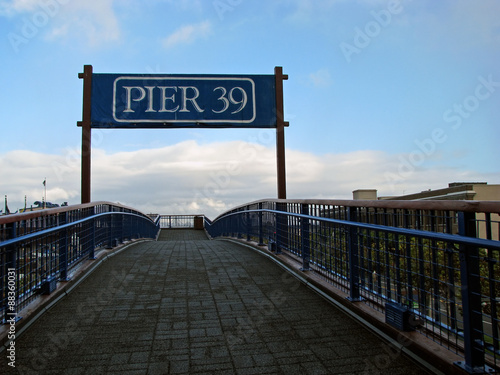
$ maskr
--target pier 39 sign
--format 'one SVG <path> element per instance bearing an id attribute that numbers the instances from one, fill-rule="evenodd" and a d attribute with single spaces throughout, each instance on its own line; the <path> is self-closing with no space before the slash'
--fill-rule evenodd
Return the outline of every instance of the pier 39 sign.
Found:
<path id="1" fill-rule="evenodd" d="M 276 112 L 276 84 L 274 75 L 149 75 L 92 74 L 91 128 L 180 128 L 184 127 L 213 128 L 235 127 L 246 128 L 273 128 L 277 127 Z"/>

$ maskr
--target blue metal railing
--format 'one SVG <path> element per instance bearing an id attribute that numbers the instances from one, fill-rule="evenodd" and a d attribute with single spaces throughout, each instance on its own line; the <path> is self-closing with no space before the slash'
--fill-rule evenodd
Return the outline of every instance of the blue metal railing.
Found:
<path id="1" fill-rule="evenodd" d="M 302 270 L 313 271 L 348 294 L 351 301 L 366 303 L 375 310 L 387 313 L 389 307 L 395 306 L 410 313 L 416 323 L 412 328 L 464 358 L 456 364 L 472 373 L 480 371 L 489 372 L 498 367 L 500 358 L 500 215 L 500 202 L 432 201 L 358 201 L 269 200 L 249 203 L 222 214 L 212 222 L 205 220 L 206 231 L 213 237 L 225 236 L 242 238 L 262 245 L 267 244 L 270 250 L 290 256 L 302 263 Z"/>
<path id="2" fill-rule="evenodd" d="M 159 221 L 161 229 L 185 229 L 190 228 L 201 229 L 204 215 L 159 215 Z M 200 220 L 200 224 L 201 228 L 197 228 L 197 220 Z"/>
<path id="3" fill-rule="evenodd" d="M 67 280 L 70 272 L 83 260 L 95 258 L 95 252 L 100 249 L 111 248 L 127 240 L 142 238 L 155 239 L 159 232 L 159 217 L 155 221 L 140 212 L 124 206 L 104 202 L 42 210 L 0 217 L 0 300 L 0 314 L 6 321 L 14 307 L 17 313 L 40 294 L 46 284 Z"/>

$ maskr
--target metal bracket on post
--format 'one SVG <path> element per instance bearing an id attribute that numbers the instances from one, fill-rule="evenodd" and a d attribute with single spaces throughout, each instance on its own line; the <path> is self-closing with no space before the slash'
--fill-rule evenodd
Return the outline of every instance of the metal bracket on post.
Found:
<path id="1" fill-rule="evenodd" d="M 357 230 L 354 226 L 350 225 L 348 229 L 348 233 L 349 269 L 349 281 L 350 287 L 348 300 L 352 302 L 358 302 L 363 300 L 360 294 L 359 271 L 359 248 L 358 243 Z M 348 207 L 348 220 L 351 222 L 357 222 L 356 211 L 352 207 Z"/>

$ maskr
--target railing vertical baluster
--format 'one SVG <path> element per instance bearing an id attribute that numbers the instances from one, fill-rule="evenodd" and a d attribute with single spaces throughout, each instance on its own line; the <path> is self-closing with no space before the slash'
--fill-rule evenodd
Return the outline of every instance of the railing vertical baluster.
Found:
<path id="1" fill-rule="evenodd" d="M 95 226 L 96 228 L 95 222 L 95 218 L 89 221 L 91 226 L 90 231 L 90 235 L 89 254 L 89 259 L 93 259 L 92 260 L 96 259 L 95 254 Z M 93 206 L 90 215 L 94 217 L 95 211 L 95 206 Z"/>
<path id="2" fill-rule="evenodd" d="M 405 237 L 406 247 L 405 245 L 406 257 L 407 289 L 406 296 L 406 300 L 409 308 L 413 308 L 414 299 L 413 282 L 412 273 L 413 275 L 412 266 L 412 257 L 411 240 L 411 236 L 406 235 Z M 403 218 L 403 228 L 410 229 L 409 211 L 406 209 L 404 209 Z"/>
<path id="3" fill-rule="evenodd" d="M 286 227 L 287 218 L 285 214 L 278 213 L 276 219 L 276 253 L 281 255 L 282 251 L 281 250 L 285 248 L 287 238 L 286 238 L 288 231 Z M 277 203 L 276 207 L 277 211 L 284 212 L 286 211 L 286 203 Z"/>
<path id="4" fill-rule="evenodd" d="M 476 373 L 480 371 L 486 370 L 484 351 L 481 346 L 483 339 L 483 328 L 481 308 L 481 294 L 479 256 L 479 252 L 477 247 L 464 245 L 460 245 L 460 271 L 462 284 L 461 287 L 462 293 L 464 336 L 465 362 L 457 362 L 457 365 L 472 373 Z M 475 213 L 465 212 L 458 212 L 459 226 L 459 234 L 463 236 L 476 237 L 475 217 Z"/>
<path id="5" fill-rule="evenodd" d="M 499 349 L 499 343 L 498 320 L 495 282 L 492 280 L 495 280 L 495 266 L 498 262 L 492 254 L 492 252 L 496 250 L 487 249 L 488 275 L 489 294 L 490 312 L 490 317 L 492 324 L 492 329 L 493 347 L 496 353 Z M 486 234 L 486 238 L 490 240 L 492 239 L 492 227 L 491 216 L 490 212 L 485 214 Z"/>
<path id="6" fill-rule="evenodd" d="M 376 232 L 376 238 L 375 242 L 376 252 L 375 256 L 376 270 L 375 268 L 376 277 L 374 289 L 379 295 L 382 294 L 382 271 L 381 266 L 382 268 L 381 255 L 381 242 L 380 238 L 381 236 L 381 232 Z M 374 224 L 379 226 L 380 214 L 380 209 L 377 209 L 377 215 L 376 213 Z M 383 210 L 381 215 L 384 215 Z"/>
<path id="7" fill-rule="evenodd" d="M 419 303 L 421 310 L 422 314 L 427 314 L 428 305 L 427 302 L 427 296 L 425 284 L 425 263 L 424 261 L 425 257 L 422 238 L 418 236 L 417 243 L 418 256 L 419 276 Z M 417 230 L 422 230 L 422 215 L 421 210 L 416 210 L 415 215 L 415 226 Z"/>
<path id="8" fill-rule="evenodd" d="M 119 232 L 118 241 L 119 243 L 123 243 L 124 237 L 123 230 L 124 232 L 123 215 L 117 214 L 118 223 L 117 228 L 118 234 Z M 117 212 L 121 212 L 122 211 L 121 209 Z"/>
<path id="9" fill-rule="evenodd" d="M 332 263 L 333 251 L 335 247 L 335 231 L 336 229 L 334 225 L 332 225 L 331 228 L 330 236 L 329 241 L 329 246 L 327 255 L 328 257 L 327 261 L 328 265 L 327 269 L 332 271 Z M 333 217 L 334 216 L 334 212 L 335 206 L 329 206 L 329 217 Z"/>
<path id="10" fill-rule="evenodd" d="M 309 265 L 310 255 L 310 225 L 309 218 L 301 218 L 301 243 L 303 263 L 301 270 L 304 271 L 310 271 Z M 301 215 L 309 215 L 309 204 L 301 204 Z"/>
<path id="11" fill-rule="evenodd" d="M 64 229 L 59 232 L 59 266 L 60 274 L 59 279 L 62 281 L 68 281 L 68 230 Z M 67 223 L 68 213 L 67 211 L 59 214 L 59 225 L 63 225 Z"/>
<path id="12" fill-rule="evenodd" d="M 435 321 L 437 322 L 441 322 L 441 308 L 440 295 L 439 270 L 438 258 L 436 240 L 430 241 L 431 245 L 432 267 L 432 272 L 433 292 L 432 296 L 433 300 L 433 304 L 432 308 Z M 437 218 L 435 210 L 431 210 L 429 211 L 431 226 L 431 231 L 434 232 L 437 230 L 436 225 Z"/>
<path id="13" fill-rule="evenodd" d="M 250 206 L 247 206 L 246 209 L 247 211 L 245 215 L 246 219 L 246 240 L 249 241 L 251 240 L 251 219 L 250 212 L 247 212 L 250 210 Z"/>
<path id="14" fill-rule="evenodd" d="M 113 229 L 114 221 L 113 219 L 115 215 L 111 214 L 109 215 L 108 216 L 107 222 L 108 228 L 108 243 L 107 248 L 109 248 L 109 249 L 113 248 L 113 238 L 114 228 Z"/>
<path id="15" fill-rule="evenodd" d="M 369 230 L 365 229 L 361 229 L 363 230 L 358 230 L 358 262 L 360 289 L 365 288 L 366 284 L 366 275 L 365 271 L 366 267 L 365 262 L 366 257 L 365 253 L 367 248 L 366 243 L 367 245 L 367 239 L 369 235 Z M 357 209 L 358 211 L 358 217 L 356 221 L 366 223 L 367 221 L 367 217 L 366 208 L 361 207 Z"/>
<path id="16" fill-rule="evenodd" d="M 263 212 L 261 211 L 263 206 L 261 201 L 260 203 L 259 201 L 258 207 L 259 211 L 258 216 L 259 236 L 259 241 L 258 245 L 263 247 L 264 243 L 263 222 Z"/>
<path id="17" fill-rule="evenodd" d="M 235 236 L 238 238 L 242 238 L 242 234 L 244 231 L 245 227 L 243 224 L 245 218 L 244 213 L 240 213 L 235 217 L 237 218 L 235 230 Z M 240 210 L 237 211 L 240 212 Z"/>
<path id="18" fill-rule="evenodd" d="M 392 300 L 392 289 L 391 268 L 390 250 L 389 248 L 390 242 L 389 238 L 389 234 L 387 231 L 384 235 L 384 240 L 385 266 L 385 292 L 388 300 Z M 383 222 L 382 226 L 390 226 L 389 217 L 388 209 L 384 209 Z"/>
<path id="19" fill-rule="evenodd" d="M 445 252 L 447 256 L 448 276 L 448 282 L 449 288 L 448 293 L 450 302 L 449 303 L 449 314 L 450 326 L 452 330 L 457 330 L 456 304 L 455 275 L 454 274 L 454 252 L 452 248 L 451 250 L 450 244 L 447 244 Z M 452 218 L 450 212 L 446 210 L 445 217 L 446 217 L 445 224 L 445 229 L 447 234 L 452 234 Z"/>
<path id="20" fill-rule="evenodd" d="M 401 265 L 401 260 L 400 241 L 399 235 L 396 234 L 394 238 L 395 248 L 394 257 L 396 278 L 395 283 L 396 281 L 396 299 L 398 303 L 402 304 L 402 288 Z M 398 214 L 396 210 L 394 210 L 392 215 L 393 217 L 393 225 L 398 228 L 399 225 L 399 219 Z"/>
<path id="21" fill-rule="evenodd" d="M 361 301 L 360 292 L 359 267 L 359 257 L 358 234 L 358 230 L 354 226 L 350 225 L 348 229 L 349 236 L 348 237 L 349 266 L 349 282 L 350 286 L 349 291 L 349 295 L 348 299 L 353 302 L 357 301 Z M 356 208 L 352 207 L 348 207 L 347 209 L 348 217 L 349 222 L 357 222 Z"/>

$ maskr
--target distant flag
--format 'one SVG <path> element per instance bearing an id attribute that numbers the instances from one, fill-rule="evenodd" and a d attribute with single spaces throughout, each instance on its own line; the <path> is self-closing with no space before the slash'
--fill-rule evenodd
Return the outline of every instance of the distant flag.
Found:
<path id="1" fill-rule="evenodd" d="M 43 207 L 45 210 L 46 206 L 46 177 L 43 182 L 44 188 L 44 194 Z"/>

